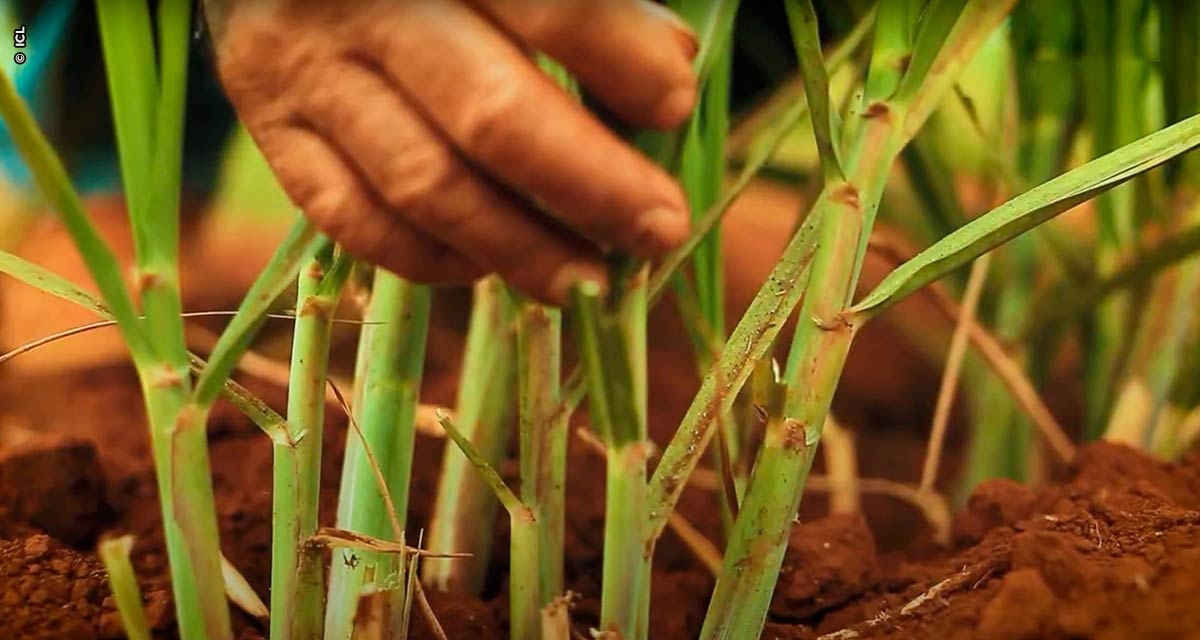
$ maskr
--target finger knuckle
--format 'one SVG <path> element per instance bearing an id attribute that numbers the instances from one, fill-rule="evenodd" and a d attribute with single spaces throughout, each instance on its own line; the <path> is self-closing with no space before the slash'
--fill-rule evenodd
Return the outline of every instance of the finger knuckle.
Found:
<path id="1" fill-rule="evenodd" d="M 524 97 L 524 90 L 520 81 L 507 73 L 499 73 L 478 86 L 478 98 L 468 107 L 463 110 L 456 128 L 463 146 L 479 155 L 489 155 L 509 144 L 512 131 Z"/>
<path id="2" fill-rule="evenodd" d="M 403 212 L 429 211 L 434 203 L 452 190 L 460 172 L 455 161 L 448 152 L 433 145 L 423 145 L 392 156 L 383 163 L 380 170 L 381 179 L 380 192 L 389 206 Z"/>
<path id="3" fill-rule="evenodd" d="M 537 6 L 529 7 L 528 13 L 522 16 L 526 26 L 524 30 L 530 43 L 539 47 L 558 48 L 567 43 L 577 41 L 580 26 L 593 24 L 598 12 L 605 9 L 605 2 L 573 1 L 562 1 L 558 2 L 542 2 L 528 3 Z"/>

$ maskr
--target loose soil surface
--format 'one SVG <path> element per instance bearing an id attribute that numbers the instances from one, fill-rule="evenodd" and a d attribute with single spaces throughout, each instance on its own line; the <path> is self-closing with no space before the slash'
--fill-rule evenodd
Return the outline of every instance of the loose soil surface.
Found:
<path id="1" fill-rule="evenodd" d="M 864 517 L 826 516 L 824 500 L 806 498 L 800 526 L 796 526 L 764 639 L 931 638 L 1200 638 L 1200 456 L 1169 466 L 1117 445 L 1097 444 L 1085 448 L 1076 464 L 1038 491 L 1003 480 L 983 483 L 956 517 L 950 547 L 935 546 L 914 509 L 887 499 L 868 498 Z M 72 374 L 0 381 L 0 638 L 122 638 L 122 632 L 95 547 L 99 535 L 133 533 L 137 539 L 133 558 L 156 635 L 173 638 L 173 615 L 144 419 L 134 375 L 123 367 Z M 230 407 L 219 404 L 209 427 L 224 552 L 266 600 L 269 577 L 271 448 L 268 439 Z M 602 463 L 580 446 L 572 452 L 567 570 L 569 588 L 580 594 L 571 615 L 582 633 L 597 619 L 602 533 Z M 652 639 L 692 638 L 698 633 L 713 579 L 671 533 L 660 544 L 653 580 Z M 489 585 L 482 601 L 431 594 L 432 604 L 450 638 L 472 639 L 507 638 L 505 578 L 507 535 L 501 517 Z M 922 434 L 859 433 L 860 461 L 865 474 L 910 480 L 918 465 Z M 419 437 L 409 521 L 418 528 L 428 522 L 442 441 Z M 322 513 L 332 515 L 346 427 L 332 406 L 325 436 Z M 718 533 L 709 496 L 690 489 L 681 508 L 710 537 Z M 235 611 L 239 638 L 260 638 L 266 633 L 260 622 Z M 285 401 L 280 390 L 253 384 L 252 389 L 277 407 Z M 446 402 L 447 389 L 429 388 L 427 398 Z M 420 627 L 415 637 L 432 637 Z"/>

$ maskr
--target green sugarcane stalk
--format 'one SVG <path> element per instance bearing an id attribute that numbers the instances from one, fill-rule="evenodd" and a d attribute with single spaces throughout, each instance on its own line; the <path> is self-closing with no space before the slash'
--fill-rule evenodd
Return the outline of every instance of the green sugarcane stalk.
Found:
<path id="1" fill-rule="evenodd" d="M 844 312 L 850 303 L 865 253 L 865 246 L 891 166 L 908 140 L 929 115 L 922 89 L 933 67 L 962 10 L 962 2 L 936 2 L 926 9 L 916 36 L 909 33 L 915 4 L 901 0 L 880 5 L 876 27 L 876 42 L 859 122 L 854 126 L 844 171 L 830 151 L 820 157 L 826 184 L 813 209 L 820 218 L 820 240 L 813 262 L 785 376 L 788 386 L 783 419 L 768 425 L 762 449 L 742 503 L 700 637 L 705 638 L 756 638 L 763 627 L 792 526 L 836 386 L 857 326 Z M 794 33 L 800 37 L 796 19 L 813 10 L 797 2 L 788 6 Z M 816 138 L 829 138 L 832 124 L 814 116 Z M 814 104 L 813 92 L 822 85 L 815 78 L 805 77 L 810 105 Z M 941 77 L 933 86 L 943 91 L 948 83 Z M 905 61 L 901 74 L 893 68 L 899 58 Z M 945 74 L 949 66 L 942 65 L 937 73 Z M 910 121 L 910 107 L 918 116 Z M 810 67 L 823 71 L 818 61 Z M 806 48 L 797 46 L 802 57 Z"/>
<path id="2" fill-rule="evenodd" d="M 853 293 L 856 247 L 868 216 L 865 211 L 878 205 L 887 173 L 903 142 L 894 123 L 901 114 L 879 103 L 875 115 L 862 124 L 863 135 L 847 182 L 831 184 L 814 206 L 822 215 L 821 236 L 801 310 L 786 377 L 790 381 L 784 420 L 770 423 L 726 551 L 724 568 L 715 588 L 701 638 L 756 638 L 763 624 L 786 548 L 791 524 L 795 516 L 828 409 L 856 328 L 839 315 Z"/>
<path id="3" fill-rule="evenodd" d="M 713 53 L 712 73 L 707 79 L 684 140 L 679 175 L 695 224 L 720 198 L 726 172 L 726 141 L 729 130 L 729 102 L 732 56 L 731 43 L 727 39 L 720 50 Z M 724 281 L 720 228 L 716 227 L 706 233 L 692 256 L 693 283 L 680 275 L 674 279 L 681 317 L 692 338 L 697 364 L 701 373 L 708 370 L 726 335 Z M 734 468 L 733 460 L 739 458 L 741 436 L 731 415 L 722 416 L 721 444 L 710 448 L 715 469 Z M 733 515 L 730 506 L 736 502 L 737 496 L 726 495 L 723 482 L 717 497 L 725 532 L 732 526 Z M 695 305 L 685 304 L 694 295 Z"/>
<path id="4" fill-rule="evenodd" d="M 606 510 L 602 586 L 600 630 L 614 638 L 633 639 L 645 637 L 648 611 L 647 607 L 649 580 L 648 572 L 650 549 L 645 543 L 647 485 L 646 474 L 647 447 L 642 407 L 644 372 L 640 377 L 631 360 L 632 346 L 644 345 L 644 336 L 628 336 L 629 317 L 644 311 L 635 300 L 625 309 L 613 312 L 605 308 L 597 284 L 585 282 L 572 289 L 572 306 L 576 338 L 588 388 L 590 415 L 594 427 L 601 435 L 607 449 Z"/>
<path id="5" fill-rule="evenodd" d="M 104 566 L 126 636 L 130 640 L 151 640 L 152 636 L 143 605 L 142 596 L 134 569 L 130 560 L 130 553 L 134 542 L 133 535 L 125 535 L 120 537 L 101 541 L 98 548 L 98 553 Z"/>
<path id="6" fill-rule="evenodd" d="M 337 527 L 395 542 L 387 516 L 364 446 L 370 447 L 387 481 L 388 488 L 400 519 L 406 515 L 415 431 L 415 417 L 422 377 L 431 294 L 428 287 L 409 283 L 381 269 L 376 270 L 371 297 L 361 335 L 357 357 L 353 414 L 367 442 L 352 438 L 347 441 L 338 505 Z M 397 570 L 392 558 L 371 554 L 343 551 L 333 555 L 324 638 L 345 640 L 350 636 L 361 592 L 368 583 L 387 584 L 387 575 Z M 402 614 L 403 588 L 393 600 L 393 614 Z"/>
<path id="7" fill-rule="evenodd" d="M 351 264 L 343 255 L 335 262 L 331 247 L 314 258 L 301 271 L 298 281 L 296 316 L 290 372 L 287 414 L 288 427 L 283 438 L 274 438 L 272 575 L 271 584 L 271 637 L 281 639 L 321 638 L 324 606 L 324 561 L 319 548 L 305 543 L 318 529 L 319 495 L 326 387 L 333 315 Z"/>
<path id="8" fill-rule="evenodd" d="M 1022 3 L 1014 10 L 1011 34 L 1018 99 L 1017 170 L 1024 184 L 1040 184 L 1061 172 L 1073 130 L 1067 117 L 1077 103 L 1072 45 L 1077 17 L 1073 7 L 1053 7 L 1044 3 Z M 1034 442 L 1032 428 L 999 380 L 977 362 L 970 375 L 978 380 L 972 395 L 975 406 L 967 466 L 961 493 L 964 497 L 977 482 L 996 476 L 1027 481 L 1031 476 L 1030 456 Z M 1018 237 L 998 253 L 1007 258 L 998 264 L 1006 274 L 991 326 L 1000 339 L 1016 342 L 1027 318 L 1033 313 L 1035 283 L 1039 261 L 1036 232 Z M 1026 365 L 1034 381 L 1045 379 L 1052 348 L 1027 350 Z"/>
<path id="9" fill-rule="evenodd" d="M 539 550 L 540 526 L 536 513 L 532 508 L 522 503 L 520 507 L 510 512 L 510 561 L 509 584 L 510 612 L 510 639 L 517 640 L 524 638 L 537 638 L 541 636 L 541 595 L 542 572 L 540 568 L 541 554 Z"/>
<path id="10" fill-rule="evenodd" d="M 181 634 L 185 638 L 227 638 L 232 636 L 224 593 L 209 586 L 221 583 L 219 540 L 205 433 L 205 412 L 190 407 L 191 390 L 178 280 L 179 194 L 191 5 L 184 0 L 172 0 L 159 4 L 159 45 L 156 71 L 150 12 L 146 4 L 102 2 L 97 10 L 126 197 L 134 229 L 138 289 L 146 314 L 144 325 L 152 356 L 137 363 L 149 418 L 164 527 Z"/>
<path id="11" fill-rule="evenodd" d="M 1107 431 L 1140 430 L 1144 435 L 1141 445 L 1149 447 L 1169 442 L 1159 428 L 1180 371 L 1200 285 L 1200 260 L 1192 259 L 1159 276 L 1155 281 L 1143 307 L 1137 310 L 1137 328 L 1127 365 L 1121 376 L 1116 403 Z M 1200 91 L 1195 87 L 1199 72 L 1196 63 L 1197 45 L 1192 35 L 1200 24 L 1200 8 L 1193 3 L 1160 0 L 1159 27 L 1163 98 L 1167 123 L 1174 123 L 1200 110 Z M 1171 195 L 1166 226 L 1175 232 L 1200 224 L 1200 162 L 1193 154 L 1167 168 Z M 1129 415 L 1121 409 L 1127 399 L 1134 405 L 1145 404 Z M 1135 419 L 1145 420 L 1140 424 L 1121 424 Z"/>
<path id="12" fill-rule="evenodd" d="M 1142 92 L 1149 70 L 1149 63 L 1141 59 L 1140 36 L 1149 4 L 1147 0 L 1112 0 L 1088 4 L 1083 10 L 1087 59 L 1090 63 L 1085 74 L 1086 105 L 1093 132 L 1095 156 L 1106 153 L 1132 141 L 1145 132 Z M 1128 354 L 1130 330 L 1126 318 L 1133 301 L 1128 295 L 1110 297 L 1098 306 L 1091 318 L 1091 334 L 1087 351 L 1085 431 L 1089 438 L 1098 438 L 1103 432 L 1115 394 L 1116 379 Z M 1097 199 L 1098 227 L 1095 254 L 1095 266 L 1098 277 L 1106 277 L 1118 268 L 1123 255 L 1136 246 L 1138 182 L 1113 190 Z"/>
<path id="13" fill-rule="evenodd" d="M 513 305 L 502 281 L 491 276 L 476 284 L 456 404 L 456 423 L 490 467 L 498 467 L 505 453 L 514 406 L 515 370 L 514 364 Z M 470 553 L 468 558 L 427 558 L 423 564 L 423 579 L 426 585 L 442 591 L 475 595 L 481 593 L 492 550 L 496 500 L 486 483 L 475 475 L 474 465 L 455 447 L 446 447 L 437 495 L 426 544 L 432 553 Z"/>
<path id="14" fill-rule="evenodd" d="M 522 502 L 530 506 L 536 515 L 538 536 L 534 541 L 538 554 L 539 594 L 535 599 L 538 612 L 564 592 L 563 575 L 565 520 L 565 488 L 568 433 L 567 414 L 557 411 L 560 403 L 561 349 L 561 310 L 526 302 L 519 312 L 517 327 L 518 357 L 520 471 L 520 489 Z M 514 537 L 514 558 L 518 540 Z"/>

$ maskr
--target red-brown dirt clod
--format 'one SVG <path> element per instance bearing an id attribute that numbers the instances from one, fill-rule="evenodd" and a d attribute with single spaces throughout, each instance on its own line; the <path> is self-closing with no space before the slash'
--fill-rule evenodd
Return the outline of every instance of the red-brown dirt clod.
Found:
<path id="1" fill-rule="evenodd" d="M 980 542 L 988 532 L 998 527 L 1008 526 L 1029 516 L 1035 506 L 1036 495 L 1032 489 L 1026 485 L 1007 479 L 995 479 L 981 482 L 972 492 L 965 509 L 955 517 L 953 527 L 954 542 L 961 547 L 969 546 Z"/>
<path id="2" fill-rule="evenodd" d="M 110 512 L 106 497 L 106 479 L 95 446 L 91 441 L 71 436 L 40 435 L 0 453 L 0 519 L 0 534 L 5 534 L 5 529 L 14 529 L 16 534 L 26 527 L 47 533 L 57 540 L 78 548 L 89 548 L 93 546 Z"/>
<path id="3" fill-rule="evenodd" d="M 876 572 L 875 543 L 871 532 L 861 515 L 836 515 L 793 527 L 780 578 L 775 591 L 770 609 L 771 614 L 779 618 L 800 621 L 806 620 L 822 612 L 845 603 L 873 586 Z"/>
<path id="4" fill-rule="evenodd" d="M 0 541 L 0 638 L 90 640 L 100 637 L 98 627 L 108 589 L 102 567 L 95 557 L 72 549 L 43 534 L 37 534 L 23 539 Z"/>
<path id="5" fill-rule="evenodd" d="M 1200 454 L 1169 465 L 1115 444 L 1083 446 L 1076 464 L 1056 483 L 1034 489 L 999 480 L 981 485 L 956 523 L 956 547 L 880 552 L 893 539 L 910 540 L 915 535 L 895 519 L 872 533 L 855 517 L 814 518 L 795 528 L 764 639 L 805 640 L 850 628 L 858 639 L 955 640 L 1033 638 L 1200 638 Z M 66 529 L 0 514 L 0 638 L 120 638 L 119 620 L 93 546 L 106 506 L 102 475 L 95 466 L 96 448 L 112 485 L 113 530 L 136 535 L 133 561 L 156 637 L 175 638 L 153 472 L 136 378 L 123 368 L 41 380 L 7 379 L 0 388 L 4 416 L 64 433 L 54 445 L 30 443 L 31 459 L 0 452 L 1 493 L 46 482 L 45 495 L 66 495 L 36 503 L 73 514 Z M 219 405 L 208 426 L 224 552 L 265 599 L 269 582 L 271 442 L 229 406 Z M 598 625 L 604 495 L 603 469 L 591 453 L 573 448 L 568 502 L 566 588 L 581 594 L 570 613 L 576 632 Z M 652 586 L 651 638 L 688 638 L 697 636 L 713 583 L 693 555 L 669 530 L 658 544 Z M 449 637 L 490 640 L 507 637 L 507 526 L 499 513 L 495 548 L 482 600 L 429 594 Z M 427 526 L 444 442 L 418 436 L 408 523 L 414 531 Z M 345 428 L 340 412 L 330 410 L 323 459 L 321 513 L 326 524 L 333 516 Z M 716 543 L 722 539 L 713 495 L 691 486 L 683 492 L 679 511 Z M 894 429 L 874 435 L 922 455 L 924 433 L 909 436 Z M 262 638 L 262 624 L 234 611 L 238 639 Z M 909 462 L 894 455 L 862 470 L 864 475 L 894 477 L 898 464 Z M 427 401 L 452 403 L 453 386 L 425 389 Z M 284 403 L 280 390 L 259 383 L 252 388 L 278 408 Z M 88 529 L 79 552 L 55 538 L 72 534 Z M 804 499 L 810 514 L 821 512 L 811 494 Z M 501 468 L 511 479 L 516 467 L 510 462 Z M 95 439 L 95 448 L 71 436 Z"/>

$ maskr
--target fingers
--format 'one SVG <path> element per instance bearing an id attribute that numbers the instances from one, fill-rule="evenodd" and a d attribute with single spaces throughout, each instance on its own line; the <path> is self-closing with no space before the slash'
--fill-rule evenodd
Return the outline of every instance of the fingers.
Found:
<path id="1" fill-rule="evenodd" d="M 483 270 L 471 261 L 420 231 L 382 206 L 363 186 L 360 180 L 331 147 L 314 132 L 298 127 L 275 127 L 259 133 L 256 138 L 282 185 L 294 202 L 317 226 L 353 254 L 411 280 L 434 284 L 458 284 L 470 282 L 483 275 Z"/>
<path id="2" fill-rule="evenodd" d="M 696 98 L 696 82 L 690 63 L 697 53 L 698 44 L 695 36 L 684 22 L 667 8 L 648 0 L 469 0 L 533 50 L 546 53 L 564 65 L 599 99 L 625 121 L 642 127 L 671 128 L 681 125 L 690 112 Z"/>
<path id="3" fill-rule="evenodd" d="M 463 161 L 376 71 L 354 61 L 343 61 L 322 71 L 311 90 L 303 112 L 326 139 L 333 140 L 345 157 L 370 184 L 389 210 L 487 270 L 495 272 L 522 291 L 542 301 L 565 305 L 571 283 L 584 278 L 603 283 L 605 275 L 603 260 L 597 250 L 527 206 Z"/>
<path id="4" fill-rule="evenodd" d="M 562 222 L 599 245 L 616 247 L 646 257 L 661 255 L 684 240 L 689 229 L 686 201 L 674 181 L 646 158 L 620 141 L 541 73 L 515 45 L 482 16 L 458 2 L 413 2 L 390 6 L 392 10 L 379 13 L 377 23 L 360 38 L 360 54 L 378 60 L 384 71 L 421 113 L 472 162 L 499 181 L 544 206 Z"/>

